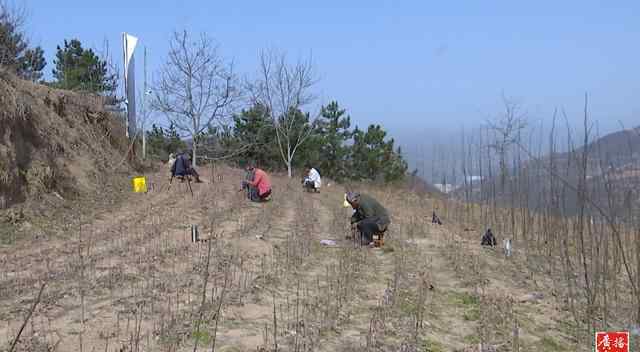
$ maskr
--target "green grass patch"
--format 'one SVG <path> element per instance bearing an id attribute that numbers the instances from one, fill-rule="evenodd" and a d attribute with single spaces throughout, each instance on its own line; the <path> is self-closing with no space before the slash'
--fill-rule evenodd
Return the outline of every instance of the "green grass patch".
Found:
<path id="1" fill-rule="evenodd" d="M 472 335 L 467 335 L 464 337 L 463 338 L 463 342 L 466 344 L 472 345 L 476 345 L 480 343 L 481 341 L 479 336 L 474 334 L 470 334 Z"/>
<path id="2" fill-rule="evenodd" d="M 10 245 L 15 244 L 15 242 L 17 235 L 17 231 L 16 227 L 9 224 L 1 224 L 0 222 L 0 244 L 3 245 Z"/>
<path id="3" fill-rule="evenodd" d="M 466 321 L 478 321 L 480 318 L 480 312 L 479 308 L 475 307 L 469 309 L 464 312 L 463 317 Z"/>
<path id="4" fill-rule="evenodd" d="M 479 304 L 479 300 L 478 297 L 475 296 L 467 293 L 463 293 L 462 295 L 461 293 L 460 299 L 463 305 L 477 305 Z"/>
<path id="5" fill-rule="evenodd" d="M 197 341 L 199 345 L 207 345 L 210 343 L 211 339 L 211 335 L 206 331 L 194 331 L 192 334 L 192 338 L 196 341 Z"/>
<path id="6" fill-rule="evenodd" d="M 443 345 L 436 341 L 430 340 L 432 339 L 425 338 L 422 342 L 422 347 L 424 352 L 445 352 L 446 350 Z"/>
<path id="7" fill-rule="evenodd" d="M 400 302 L 399 307 L 402 312 L 406 314 L 413 314 L 417 311 L 417 306 L 412 297 L 406 297 L 406 296 L 401 298 Z"/>

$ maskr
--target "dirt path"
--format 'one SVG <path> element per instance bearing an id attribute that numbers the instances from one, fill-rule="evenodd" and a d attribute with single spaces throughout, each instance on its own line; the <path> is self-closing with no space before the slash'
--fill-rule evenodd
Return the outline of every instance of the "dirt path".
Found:
<path id="1" fill-rule="evenodd" d="M 275 179 L 273 196 L 271 202 L 259 204 L 253 203 L 245 203 L 244 212 L 238 215 L 241 225 L 251 221 L 255 226 L 244 227 L 230 226 L 224 228 L 235 235 L 231 245 L 234 250 L 244 254 L 247 260 L 246 264 L 247 270 L 259 272 L 267 259 L 274 256 L 274 249 L 281 245 L 293 229 L 296 218 L 299 214 L 292 198 L 287 196 L 290 185 L 288 180 Z M 237 348 L 242 351 L 249 350 L 255 350 L 264 344 L 264 327 L 269 325 L 273 320 L 273 311 L 270 303 L 272 298 L 266 286 L 256 285 L 254 295 L 247 302 L 230 306 L 225 309 L 225 329 L 219 333 L 219 345 L 225 348 Z"/>

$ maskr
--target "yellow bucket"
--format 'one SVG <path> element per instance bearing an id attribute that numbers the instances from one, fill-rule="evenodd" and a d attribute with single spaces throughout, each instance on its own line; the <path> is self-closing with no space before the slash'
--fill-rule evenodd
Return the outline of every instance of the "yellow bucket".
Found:
<path id="1" fill-rule="evenodd" d="M 138 193 L 145 193 L 147 192 L 146 181 L 146 177 L 143 176 L 133 177 L 132 182 L 133 192 Z"/>

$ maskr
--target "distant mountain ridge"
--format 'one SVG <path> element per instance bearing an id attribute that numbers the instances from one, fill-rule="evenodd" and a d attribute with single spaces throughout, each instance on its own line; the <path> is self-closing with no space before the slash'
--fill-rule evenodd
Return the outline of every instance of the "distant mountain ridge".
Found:
<path id="1" fill-rule="evenodd" d="M 585 150 L 585 145 L 568 152 L 548 154 L 541 158 L 526 161 L 519 170 L 510 170 L 510 175 L 502 192 L 499 176 L 485 179 L 482 183 L 467 187 L 461 187 L 453 192 L 457 198 L 470 197 L 470 201 L 485 201 L 495 193 L 497 203 L 506 206 L 512 206 L 515 198 L 520 200 L 517 205 L 539 210 L 549 207 L 552 199 L 559 197 L 551 193 L 562 192 L 562 201 L 558 203 L 562 214 L 567 215 L 575 215 L 578 209 L 578 197 L 575 190 L 578 186 L 582 165 L 582 157 Z M 586 147 L 587 159 L 586 185 L 588 197 L 600 207 L 612 213 L 621 213 L 629 202 L 640 202 L 640 126 L 611 133 L 590 142 Z M 526 202 L 522 200 L 522 192 L 528 191 Z M 554 177 L 550 177 L 553 170 Z"/>

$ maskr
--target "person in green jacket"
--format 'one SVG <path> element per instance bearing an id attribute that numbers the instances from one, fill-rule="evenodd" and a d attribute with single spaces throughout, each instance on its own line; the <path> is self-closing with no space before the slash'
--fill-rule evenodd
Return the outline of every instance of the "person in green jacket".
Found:
<path id="1" fill-rule="evenodd" d="M 351 224 L 357 228 L 361 236 L 360 240 L 362 245 L 370 245 L 373 241 L 373 235 L 377 233 L 385 231 L 390 223 L 390 219 L 387 210 L 375 199 L 367 195 L 354 192 L 348 192 L 346 196 L 347 201 L 355 211 L 351 218 Z"/>

